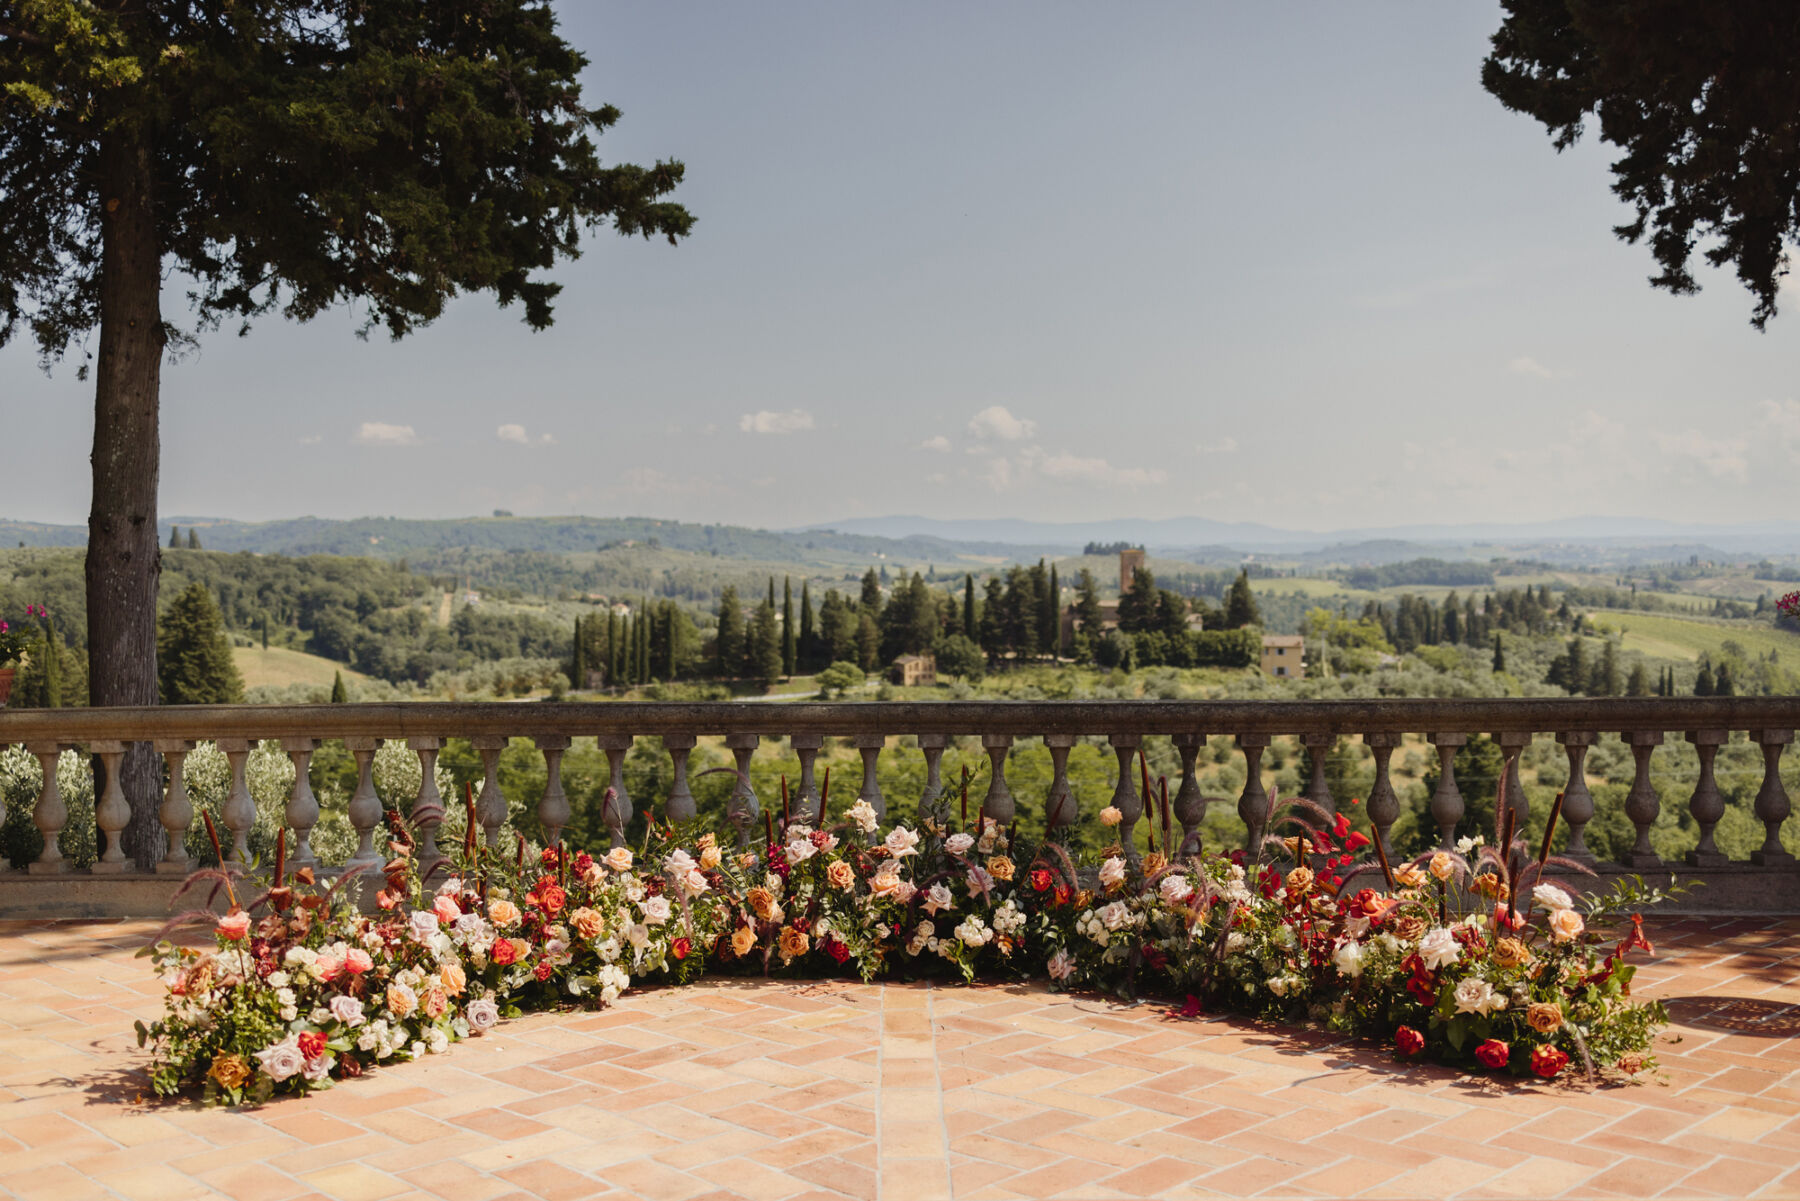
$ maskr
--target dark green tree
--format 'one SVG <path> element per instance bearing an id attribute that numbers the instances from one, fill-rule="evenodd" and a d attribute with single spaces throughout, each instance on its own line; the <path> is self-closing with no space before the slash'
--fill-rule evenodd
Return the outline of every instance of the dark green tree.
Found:
<path id="1" fill-rule="evenodd" d="M 170 549 L 176 549 L 181 547 L 180 530 L 178 526 L 171 526 L 171 533 L 170 540 L 168 545 Z"/>
<path id="2" fill-rule="evenodd" d="M 797 671 L 799 638 L 791 585 L 791 577 L 784 577 L 783 597 L 781 617 L 782 623 L 782 646 L 783 676 L 792 677 Z"/>
<path id="3" fill-rule="evenodd" d="M 330 695 L 329 702 L 333 704 L 341 704 L 348 703 L 348 695 L 341 671 L 334 671 L 334 680 Z"/>
<path id="4" fill-rule="evenodd" d="M 801 599 L 799 644 L 797 651 L 801 671 L 816 671 L 825 660 L 821 653 L 821 644 L 814 611 L 810 596 L 810 581 L 803 580 Z"/>
<path id="5" fill-rule="evenodd" d="M 963 678 L 971 683 L 980 681 L 985 674 L 986 658 L 979 646 L 964 635 L 956 632 L 941 639 L 934 650 L 937 668 L 940 674 Z"/>
<path id="6" fill-rule="evenodd" d="M 748 653 L 743 674 L 766 687 L 775 683 L 782 675 L 782 649 L 777 615 L 774 605 L 766 599 L 755 611 L 749 626 Z"/>
<path id="7" fill-rule="evenodd" d="M 0 4 L 0 294 L 0 345 L 27 328 L 47 363 L 96 330 L 95 415 L 87 563 L 87 612 L 92 698 L 97 705 L 154 704 L 163 676 L 156 663 L 160 369 L 167 344 L 271 312 L 304 321 L 342 303 L 360 304 L 364 329 L 382 326 L 396 338 L 437 317 L 454 294 L 491 290 L 503 306 L 518 302 L 533 329 L 549 325 L 557 287 L 540 274 L 577 250 L 581 229 L 610 224 L 621 233 L 681 237 L 692 227 L 688 212 L 663 199 L 682 179 L 681 164 L 601 166 L 593 140 L 621 114 L 583 101 L 578 78 L 587 60 L 557 34 L 554 10 L 533 0 L 264 0 L 242 3 L 128 0 L 38 0 Z M 122 782 L 133 812 L 123 847 L 146 870 L 160 854 L 160 759 L 142 743 L 128 757 Z M 162 311 L 163 280 L 176 278 L 195 305 L 192 327 L 180 330 Z"/>
<path id="8" fill-rule="evenodd" d="M 1590 118 L 1598 118 L 1599 138 L 1624 152 L 1612 164 L 1612 191 L 1634 210 L 1636 219 L 1614 227 L 1614 234 L 1631 244 L 1646 241 L 1660 270 L 1651 285 L 1680 295 L 1699 291 L 1689 263 L 1697 246 L 1714 268 L 1730 265 L 1755 300 L 1751 321 L 1760 330 L 1774 314 L 1789 246 L 1800 240 L 1800 112 L 1792 72 L 1793 49 L 1800 44 L 1800 7 L 1782 0 L 1736 0 L 1730 3 L 1617 3 L 1606 0 L 1502 0 L 1506 14 L 1482 68 L 1482 83 L 1506 108 L 1535 118 L 1551 133 L 1558 152 L 1576 144 Z"/>
<path id="9" fill-rule="evenodd" d="M 1262 618 L 1250 585 L 1247 570 L 1241 570 L 1231 586 L 1226 599 L 1224 624 L 1228 628 L 1236 629 L 1262 625 Z"/>
<path id="10" fill-rule="evenodd" d="M 882 607 L 882 577 L 875 568 L 870 568 L 862 578 L 860 603 L 863 610 L 873 617 L 879 617 Z"/>
<path id="11" fill-rule="evenodd" d="M 972 641 L 979 641 L 980 630 L 976 600 L 975 586 L 972 573 L 965 573 L 962 615 L 964 635 Z"/>
<path id="12" fill-rule="evenodd" d="M 186 536 L 186 548 L 192 550 L 198 550 L 202 549 L 196 530 L 190 527 Z"/>
<path id="13" fill-rule="evenodd" d="M 1118 627 L 1126 632 L 1136 633 L 1155 628 L 1158 591 L 1152 572 L 1148 568 L 1138 567 L 1133 570 L 1131 586 L 1120 598 L 1117 613 Z"/>
<path id="14" fill-rule="evenodd" d="M 1608 637 L 1604 642 L 1600 661 L 1595 665 L 1592 684 L 1589 690 L 1589 695 L 1600 696 L 1617 696 L 1621 690 L 1621 684 L 1617 653 L 1617 643 Z"/>
<path id="15" fill-rule="evenodd" d="M 1715 677 L 1709 661 L 1703 658 L 1696 676 L 1692 694 L 1696 697 L 1709 697 L 1716 694 Z"/>
<path id="16" fill-rule="evenodd" d="M 714 673 L 722 677 L 738 676 L 745 658 L 745 637 L 742 611 L 735 586 L 726 585 L 722 591 L 717 616 L 718 620 L 715 642 Z"/>
<path id="17" fill-rule="evenodd" d="M 1057 566 L 1053 562 L 1050 566 L 1049 587 L 1043 627 L 1040 634 L 1040 641 L 1049 650 L 1052 657 L 1061 658 L 1065 650 L 1062 641 L 1061 606 L 1061 588 Z"/>
<path id="18" fill-rule="evenodd" d="M 574 628 L 572 652 L 572 666 L 571 679 L 575 688 L 580 689 L 586 687 L 587 651 L 583 631 L 583 621 L 578 615 L 574 620 Z"/>
<path id="19" fill-rule="evenodd" d="M 1646 672 L 1641 660 L 1634 663 L 1627 677 L 1625 688 L 1627 696 L 1649 696 L 1649 686 Z"/>
<path id="20" fill-rule="evenodd" d="M 1716 674 L 1713 695 L 1723 697 L 1736 695 L 1736 689 L 1728 663 L 1720 663 Z"/>
<path id="21" fill-rule="evenodd" d="M 875 617 L 865 609 L 858 614 L 855 630 L 855 641 L 857 660 L 865 671 L 876 671 L 880 665 L 881 642 L 880 630 Z"/>
<path id="22" fill-rule="evenodd" d="M 1492 671 L 1496 673 L 1505 672 L 1506 664 L 1502 642 L 1500 634 L 1496 632 L 1493 637 L 1493 650 Z"/>
<path id="23" fill-rule="evenodd" d="M 243 683 L 232 659 L 231 649 L 219 610 L 210 589 L 196 580 L 172 601 L 160 623 L 156 652 L 160 700 L 168 704 L 207 704 L 240 703 L 243 699 Z"/>

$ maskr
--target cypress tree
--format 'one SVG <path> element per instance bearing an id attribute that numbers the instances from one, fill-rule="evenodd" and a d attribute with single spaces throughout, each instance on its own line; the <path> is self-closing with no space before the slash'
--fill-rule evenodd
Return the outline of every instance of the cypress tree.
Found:
<path id="1" fill-rule="evenodd" d="M 791 576 L 784 576 L 782 615 L 782 652 L 784 676 L 791 677 L 796 674 L 798 655 L 798 632 L 796 624 L 791 583 Z"/>
<path id="2" fill-rule="evenodd" d="M 1714 691 L 1714 696 L 1735 696 L 1735 686 L 1730 673 L 1728 664 L 1723 663 L 1719 666 L 1716 676 Z"/>
<path id="3" fill-rule="evenodd" d="M 771 600 L 766 600 L 753 615 L 750 627 L 746 674 L 766 687 L 773 684 L 781 675 L 782 661 L 782 649 L 775 608 Z"/>
<path id="4" fill-rule="evenodd" d="M 243 684 L 234 663 L 217 604 L 204 584 L 196 580 L 177 596 L 160 623 L 157 651 L 158 683 L 162 701 L 167 704 L 241 703 L 243 696 Z"/>
<path id="5" fill-rule="evenodd" d="M 348 703 L 347 690 L 340 671 L 334 671 L 334 680 L 330 695 L 330 704 L 341 704 Z"/>
<path id="6" fill-rule="evenodd" d="M 45 708 L 62 708 L 61 651 L 52 619 L 46 614 L 43 619 L 45 634 L 44 674 L 45 680 Z"/>
<path id="7" fill-rule="evenodd" d="M 803 580 L 801 600 L 799 644 L 797 650 L 797 658 L 805 668 L 810 668 L 817 660 L 816 646 L 817 634 L 815 626 L 815 616 L 810 599 L 810 580 Z"/>
<path id="8" fill-rule="evenodd" d="M 975 596 L 975 589 L 972 574 L 966 572 L 962 615 L 964 635 L 973 641 L 979 641 L 979 632 Z"/>
<path id="9" fill-rule="evenodd" d="M 649 684 L 651 677 L 651 668 L 650 661 L 652 626 L 654 618 L 647 595 L 642 602 L 642 619 L 640 623 L 639 672 L 639 684 Z"/>
<path id="10" fill-rule="evenodd" d="M 879 618 L 882 609 L 881 586 L 883 575 L 877 573 L 876 568 L 870 568 L 862 578 L 860 602 L 864 611 L 874 618 Z M 885 572 L 885 567 L 881 570 Z"/>
<path id="11" fill-rule="evenodd" d="M 718 623 L 715 644 L 715 673 L 722 678 L 731 678 L 740 674 L 745 655 L 743 617 L 735 586 L 727 585 L 722 591 L 718 611 Z"/>
<path id="12" fill-rule="evenodd" d="M 617 614 L 608 607 L 607 632 L 605 652 L 605 677 L 607 685 L 615 685 L 620 682 L 621 668 L 619 652 L 620 632 Z"/>
<path id="13" fill-rule="evenodd" d="M 1226 628 L 1241 628 L 1261 625 L 1261 617 L 1249 583 L 1247 569 L 1241 569 L 1239 575 L 1230 588 L 1227 598 L 1225 617 Z"/>
<path id="14" fill-rule="evenodd" d="M 1500 634 L 1496 632 L 1493 637 L 1493 652 L 1492 671 L 1496 673 L 1504 672 L 1506 668 L 1504 653 Z"/>
<path id="15" fill-rule="evenodd" d="M 175 549 L 180 548 L 181 544 L 180 539 L 180 531 L 178 526 L 172 526 L 170 540 L 168 545 L 170 549 Z"/>
<path id="16" fill-rule="evenodd" d="M 1715 695 L 1715 681 L 1713 672 L 1709 661 L 1702 659 L 1700 668 L 1696 676 L 1693 692 L 1694 697 L 1709 697 Z"/>
<path id="17" fill-rule="evenodd" d="M 269 620 L 266 612 L 261 615 L 261 648 L 266 652 L 269 648 Z"/>
<path id="18" fill-rule="evenodd" d="M 186 548 L 192 550 L 198 550 L 202 548 L 195 529 L 190 528 L 186 536 Z"/>
<path id="19" fill-rule="evenodd" d="M 1060 658 L 1062 654 L 1060 612 L 1060 585 L 1057 566 L 1051 563 L 1048 588 L 1043 609 L 1043 624 L 1040 633 L 1040 644 L 1047 648 L 1052 658 Z"/>
<path id="20" fill-rule="evenodd" d="M 586 649 L 584 645 L 582 618 L 578 615 L 574 620 L 572 664 L 572 676 L 573 686 L 578 689 L 585 687 L 586 671 Z"/>

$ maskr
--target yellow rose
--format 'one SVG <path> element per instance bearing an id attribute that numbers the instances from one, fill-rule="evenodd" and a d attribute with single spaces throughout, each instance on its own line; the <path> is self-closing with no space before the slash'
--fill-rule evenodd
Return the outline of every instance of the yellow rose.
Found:
<path id="1" fill-rule="evenodd" d="M 705 846 L 698 861 L 702 871 L 716 871 L 720 866 L 722 861 L 719 849 L 715 846 Z"/>
<path id="2" fill-rule="evenodd" d="M 222 1086 L 228 1089 L 240 1088 L 249 1078 L 251 1073 L 246 1061 L 235 1055 L 227 1054 L 216 1057 L 208 1074 Z"/>
<path id="3" fill-rule="evenodd" d="M 1527 1010 L 1526 1019 L 1531 1028 L 1541 1034 L 1546 1034 L 1557 1029 L 1562 1024 L 1563 1015 L 1559 1005 L 1552 1003 L 1532 1003 Z"/>
<path id="4" fill-rule="evenodd" d="M 1522 941 L 1509 937 L 1499 939 L 1493 948 L 1492 959 L 1496 965 L 1505 968 L 1521 966 L 1531 961 L 1532 954 Z"/>

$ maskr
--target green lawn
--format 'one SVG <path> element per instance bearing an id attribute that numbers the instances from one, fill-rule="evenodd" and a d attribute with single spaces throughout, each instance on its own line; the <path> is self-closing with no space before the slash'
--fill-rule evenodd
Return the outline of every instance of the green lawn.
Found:
<path id="1" fill-rule="evenodd" d="M 1766 656 L 1771 650 L 1781 652 L 1786 663 L 1800 659 L 1800 636 L 1761 623 L 1696 621 L 1656 614 L 1615 611 L 1595 612 L 1594 617 L 1623 631 L 1623 649 L 1657 657 L 1696 661 L 1702 653 L 1717 658 L 1724 640 L 1735 641 L 1752 657 Z"/>

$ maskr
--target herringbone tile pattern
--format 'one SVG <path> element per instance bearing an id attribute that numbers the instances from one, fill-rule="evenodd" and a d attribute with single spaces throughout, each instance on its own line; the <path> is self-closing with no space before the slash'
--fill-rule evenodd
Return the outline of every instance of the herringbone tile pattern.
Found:
<path id="1" fill-rule="evenodd" d="M 1669 1083 L 1603 1089 L 1499 1083 L 1435 1069 L 1399 1068 L 1380 1050 L 1228 1020 L 1179 1021 L 1160 1007 L 1050 994 L 1038 985 L 973 988 L 722 980 L 631 995 L 609 1012 L 532 1016 L 422 1062 L 384 1070 L 320 1096 L 236 1113 L 148 1101 L 131 1023 L 159 1011 L 158 988 L 133 956 L 149 923 L 0 923 L 0 1190 L 21 1198 L 390 1198 L 775 1198 L 1514 1197 L 1800 1197 L 1800 921 L 1666 920 L 1650 924 L 1660 954 L 1638 977 L 1640 993 L 1671 999 L 1677 1022 L 1663 1051 Z"/>

